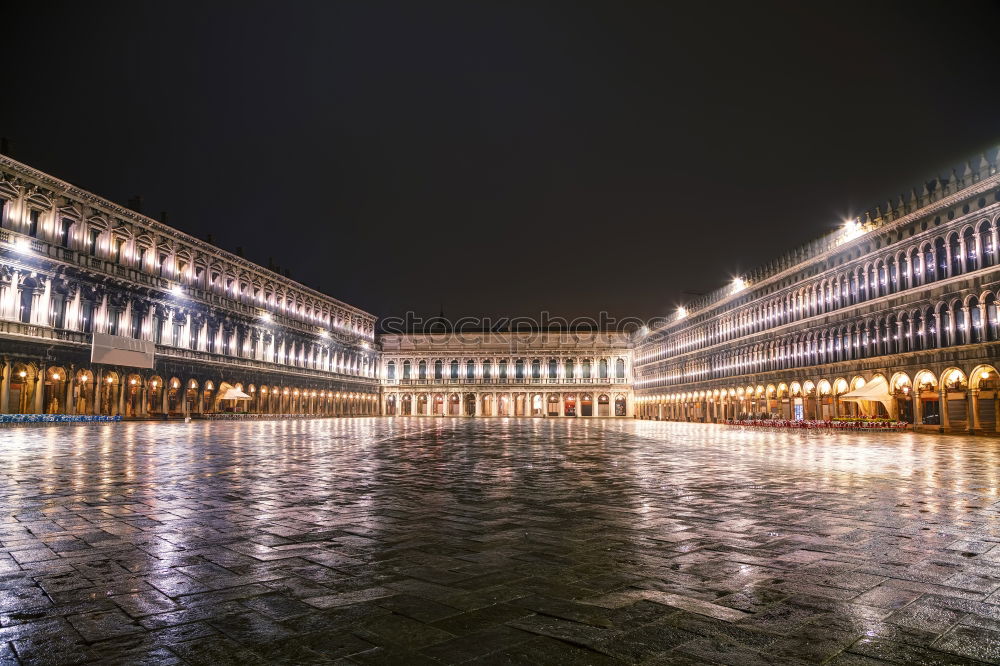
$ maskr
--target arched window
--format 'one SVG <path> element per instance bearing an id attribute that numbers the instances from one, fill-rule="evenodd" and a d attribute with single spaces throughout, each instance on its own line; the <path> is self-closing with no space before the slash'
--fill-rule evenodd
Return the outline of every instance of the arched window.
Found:
<path id="1" fill-rule="evenodd" d="M 899 338 L 896 347 L 899 352 L 907 352 L 911 350 L 911 343 L 912 337 L 910 329 L 910 322 L 909 317 L 906 313 L 902 313 L 899 317 Z"/>
<path id="2" fill-rule="evenodd" d="M 937 269 L 935 279 L 939 280 L 944 279 L 948 276 L 948 269 L 947 252 L 943 238 L 936 238 L 934 248 L 936 259 L 936 263 Z"/>
<path id="3" fill-rule="evenodd" d="M 573 379 L 575 375 L 575 365 L 574 360 L 568 358 L 565 362 L 565 379 Z"/>
<path id="4" fill-rule="evenodd" d="M 587 359 L 582 362 L 582 375 L 583 379 L 591 379 L 591 360 Z"/>
<path id="5" fill-rule="evenodd" d="M 992 234 L 989 222 L 985 221 L 980 224 L 979 231 L 980 248 L 982 253 L 981 262 L 981 267 L 989 267 L 994 265 L 995 261 L 995 254 L 992 242 Z"/>
<path id="6" fill-rule="evenodd" d="M 483 360 L 483 378 L 487 380 L 491 379 L 491 374 L 492 364 L 490 360 Z"/>
<path id="7" fill-rule="evenodd" d="M 443 364 L 441 360 L 436 360 L 434 366 L 434 379 L 439 380 L 443 380 Z"/>
<path id="8" fill-rule="evenodd" d="M 548 363 L 548 379 L 555 379 L 557 376 L 557 361 L 554 359 L 550 359 Z"/>
<path id="9" fill-rule="evenodd" d="M 403 380 L 407 380 L 411 379 L 411 364 L 409 360 L 405 360 L 403 364 Z"/>
<path id="10" fill-rule="evenodd" d="M 945 347 L 952 345 L 954 339 L 953 337 L 951 312 L 946 305 L 942 305 L 939 314 L 939 319 L 938 324 L 939 330 L 940 346 Z"/>
<path id="11" fill-rule="evenodd" d="M 518 359 L 515 363 L 515 379 L 524 379 L 525 367 L 525 363 L 523 359 Z"/>
<path id="12" fill-rule="evenodd" d="M 532 379 L 540 379 L 541 371 L 541 364 L 539 359 L 534 359 L 531 364 L 531 375 Z"/>
<path id="13" fill-rule="evenodd" d="M 978 343 L 983 341 L 983 326 L 981 312 L 978 301 L 976 297 L 969 298 L 968 307 L 970 326 L 968 338 L 971 343 Z"/>
<path id="14" fill-rule="evenodd" d="M 953 345 L 962 345 L 967 343 L 967 338 L 966 324 L 963 310 L 960 302 L 956 301 L 952 306 L 953 340 Z"/>
<path id="15" fill-rule="evenodd" d="M 387 380 L 395 380 L 396 376 L 396 366 L 394 361 L 389 361 L 387 365 Z"/>
<path id="16" fill-rule="evenodd" d="M 427 380 L 427 366 L 426 361 L 422 360 L 418 362 L 418 380 Z"/>
<path id="17" fill-rule="evenodd" d="M 949 247 L 951 259 L 951 271 L 950 276 L 955 276 L 963 273 L 963 259 L 960 241 L 957 233 L 952 233 L 949 237 Z"/>
<path id="18" fill-rule="evenodd" d="M 601 359 L 599 363 L 599 378 L 604 379 L 608 379 L 608 363 L 607 359 Z"/>
<path id="19" fill-rule="evenodd" d="M 925 322 L 921 311 L 917 310 L 914 314 L 911 323 L 911 332 L 910 345 L 912 350 L 920 350 L 925 348 L 925 331 L 924 333 Z"/>
<path id="20" fill-rule="evenodd" d="M 898 328 L 896 316 L 894 314 L 890 314 L 886 321 L 886 353 L 889 354 L 897 353 L 899 349 Z"/>
<path id="21" fill-rule="evenodd" d="M 475 379 L 475 365 L 473 360 L 467 360 L 466 365 L 466 379 L 471 380 Z"/>
<path id="22" fill-rule="evenodd" d="M 450 380 L 457 380 L 459 377 L 459 364 L 457 360 L 452 360 L 450 364 Z"/>
<path id="23" fill-rule="evenodd" d="M 869 319 L 864 325 L 865 329 L 865 333 L 863 343 L 865 350 L 865 357 L 878 356 L 878 342 L 879 338 L 877 326 L 875 322 Z"/>
<path id="24" fill-rule="evenodd" d="M 971 227 L 966 229 L 963 236 L 965 255 L 965 265 L 966 271 L 973 271 L 979 269 L 979 265 L 976 247 L 976 235 Z"/>
<path id="25" fill-rule="evenodd" d="M 920 259 L 919 254 L 916 248 L 911 248 L 907 256 L 906 272 L 903 274 L 902 265 L 900 268 L 901 278 L 901 289 L 911 288 L 917 286 L 919 278 L 919 263 Z"/>
<path id="26" fill-rule="evenodd" d="M 622 380 L 625 376 L 625 363 L 623 359 L 619 358 L 616 362 L 615 367 L 615 377 Z"/>
<path id="27" fill-rule="evenodd" d="M 989 293 L 984 300 L 986 316 L 985 328 L 987 340 L 994 341 L 1000 339 L 1000 331 L 998 331 L 998 314 L 995 296 Z"/>

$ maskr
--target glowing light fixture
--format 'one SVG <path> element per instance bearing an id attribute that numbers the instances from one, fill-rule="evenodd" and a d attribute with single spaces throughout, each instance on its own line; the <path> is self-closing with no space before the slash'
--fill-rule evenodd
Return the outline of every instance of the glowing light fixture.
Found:
<path id="1" fill-rule="evenodd" d="M 856 219 L 845 219 L 841 232 L 840 238 L 841 242 L 846 242 L 863 235 L 863 229 L 861 223 Z"/>

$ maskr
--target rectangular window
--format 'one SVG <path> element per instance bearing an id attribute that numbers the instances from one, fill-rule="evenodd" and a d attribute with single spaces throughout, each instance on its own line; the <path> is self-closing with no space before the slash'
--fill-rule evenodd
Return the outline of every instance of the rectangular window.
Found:
<path id="1" fill-rule="evenodd" d="M 88 301 L 82 301 L 81 306 L 81 316 L 80 327 L 83 332 L 90 333 L 93 331 L 93 313 L 94 307 L 92 302 Z"/>
<path id="2" fill-rule="evenodd" d="M 29 210 L 29 216 L 28 235 L 33 237 L 37 237 L 39 220 L 40 216 L 40 211 L 36 210 Z"/>
<path id="3" fill-rule="evenodd" d="M 70 243 L 70 231 L 73 221 L 67 218 L 62 218 L 60 223 L 59 238 L 59 242 L 64 246 L 68 247 Z"/>
<path id="4" fill-rule="evenodd" d="M 61 296 L 57 294 L 53 294 L 51 299 L 50 318 L 50 324 L 55 328 L 65 328 L 65 299 Z"/>
<path id="5" fill-rule="evenodd" d="M 89 234 L 89 251 L 92 256 L 97 256 L 98 252 L 98 241 L 100 234 L 100 230 L 92 229 Z"/>

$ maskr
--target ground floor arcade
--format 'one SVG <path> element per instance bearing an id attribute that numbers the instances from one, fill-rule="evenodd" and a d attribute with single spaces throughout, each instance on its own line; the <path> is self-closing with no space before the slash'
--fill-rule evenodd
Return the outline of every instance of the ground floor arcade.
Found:
<path id="1" fill-rule="evenodd" d="M 383 395 L 383 414 L 390 416 L 489 416 L 512 417 L 628 417 L 633 415 L 630 396 L 626 391 L 602 391 L 562 392 L 536 392 L 460 391 L 420 392 L 390 391 Z"/>
<path id="2" fill-rule="evenodd" d="M 317 382 L 295 377 L 242 377 L 238 368 L 228 371 L 216 368 L 192 369 L 172 368 L 177 372 L 165 372 L 161 369 L 148 370 L 40 362 L 36 360 L 12 358 L 0 361 L 0 413 L 104 415 L 119 415 L 130 418 L 196 415 L 229 412 L 265 414 L 305 414 L 321 416 L 376 415 L 379 407 L 375 385 L 343 388 L 329 388 Z M 241 394 L 247 397 L 227 397 Z"/>
<path id="3" fill-rule="evenodd" d="M 715 422 L 744 418 L 772 418 L 790 420 L 815 420 L 879 418 L 893 419 L 944 430 L 989 433 L 1000 432 L 997 414 L 1000 410 L 1000 375 L 993 364 L 980 363 L 965 367 L 958 365 L 894 371 L 877 371 L 807 379 L 795 376 L 758 383 L 716 385 L 684 391 L 641 395 L 637 397 L 637 417 L 645 419 L 703 422 Z"/>

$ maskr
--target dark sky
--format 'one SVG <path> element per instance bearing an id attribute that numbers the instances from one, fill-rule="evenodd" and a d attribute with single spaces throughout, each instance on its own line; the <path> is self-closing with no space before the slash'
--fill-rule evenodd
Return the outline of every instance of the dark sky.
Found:
<path id="1" fill-rule="evenodd" d="M 842 217 L 869 207 L 1000 141 L 1000 71 L 996 35 L 1000 6 L 993 2 L 667 3 L 585 2 L 220 2 L 22 2 L 5 9 L 0 133 L 13 139 L 13 157 L 119 202 L 142 193 L 147 214 L 168 210 L 171 224 L 263 263 L 270 257 L 301 281 L 379 315 L 418 313 L 529 315 L 545 310 L 561 315 L 653 316 L 674 308 L 686 290 L 705 290 L 839 224 Z"/>

